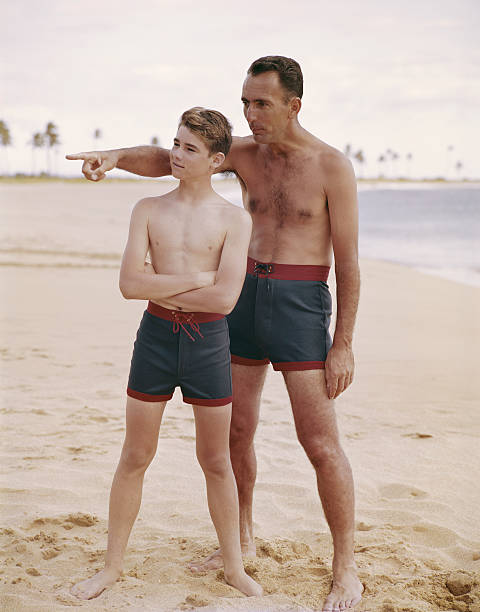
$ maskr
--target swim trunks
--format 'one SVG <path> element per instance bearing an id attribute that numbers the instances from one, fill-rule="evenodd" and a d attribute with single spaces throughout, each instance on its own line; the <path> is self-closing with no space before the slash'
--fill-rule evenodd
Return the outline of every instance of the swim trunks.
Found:
<path id="1" fill-rule="evenodd" d="M 300 370 L 321 369 L 325 368 L 325 360 L 332 343 L 329 328 L 332 311 L 332 301 L 327 283 L 329 266 L 293 265 L 258 262 L 249 257 L 244 285 L 239 299 L 234 309 L 227 317 L 229 327 L 232 362 L 245 365 L 261 365 L 271 362 L 275 370 Z"/>
<path id="2" fill-rule="evenodd" d="M 180 385 L 184 402 L 204 406 L 224 406 L 232 401 L 231 373 L 228 326 L 224 315 L 213 313 L 191 313 L 166 309 L 150 301 L 143 315 L 134 345 L 127 391 L 128 396 L 147 402 L 157 402 L 170 400 L 176 387 Z"/>

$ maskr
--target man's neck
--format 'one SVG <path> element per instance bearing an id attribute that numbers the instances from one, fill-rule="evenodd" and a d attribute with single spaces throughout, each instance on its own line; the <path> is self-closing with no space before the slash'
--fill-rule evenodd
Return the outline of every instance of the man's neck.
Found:
<path id="1" fill-rule="evenodd" d="M 273 142 L 266 145 L 272 154 L 282 156 L 284 157 L 294 153 L 303 148 L 304 148 L 310 136 L 309 132 L 302 127 L 298 122 L 290 124 L 277 142 Z"/>
<path id="2" fill-rule="evenodd" d="M 179 198 L 187 204 L 191 204 L 200 203 L 214 193 L 211 183 L 211 175 L 185 180 L 180 180 L 178 191 Z"/>

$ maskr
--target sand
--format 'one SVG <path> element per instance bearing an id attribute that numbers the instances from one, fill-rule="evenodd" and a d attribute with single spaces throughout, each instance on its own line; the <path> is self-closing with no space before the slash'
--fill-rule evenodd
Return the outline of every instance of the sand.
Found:
<path id="1" fill-rule="evenodd" d="M 254 512 L 259 557 L 246 562 L 247 569 L 265 588 L 265 597 L 245 599 L 224 583 L 220 571 L 193 576 L 185 567 L 189 560 L 201 558 L 217 546 L 207 509 L 203 476 L 195 460 L 193 411 L 176 394 L 166 409 L 157 455 L 146 475 L 142 508 L 131 537 L 122 580 L 94 601 L 80 602 L 68 593 L 71 585 L 101 569 L 106 543 L 108 493 L 123 439 L 125 390 L 132 344 L 144 303 L 123 301 L 117 288 L 119 245 L 110 258 L 70 258 L 68 266 L 59 265 L 57 254 L 23 254 L 18 250 L 49 250 L 52 235 L 35 245 L 25 239 L 36 227 L 22 227 L 2 210 L 4 239 L 9 249 L 0 264 L 1 312 L 1 384 L 2 465 L 0 511 L 1 609 L 10 612 L 54 612 L 80 606 L 92 611 L 157 611 L 194 610 L 301 611 L 318 610 L 330 587 L 331 540 L 316 492 L 314 473 L 297 441 L 281 373 L 269 372 L 263 397 L 257 441 L 258 467 Z M 357 612 L 428 612 L 436 610 L 480 611 L 480 582 L 478 361 L 480 290 L 382 262 L 362 261 L 362 296 L 355 339 L 357 367 L 354 385 L 336 402 L 343 443 L 354 470 L 357 502 L 356 559 L 366 591 Z M 69 205 L 80 205 L 86 193 L 130 200 L 121 184 L 102 186 L 42 186 L 41 198 L 68 194 Z M 28 192 L 11 187 L 0 192 L 27 207 Z M 78 241 L 78 225 L 71 223 L 71 242 Z M 98 228 L 92 227 L 92 241 L 98 240 Z M 58 232 L 68 242 L 64 223 Z M 49 229 L 57 230 L 53 214 Z"/>

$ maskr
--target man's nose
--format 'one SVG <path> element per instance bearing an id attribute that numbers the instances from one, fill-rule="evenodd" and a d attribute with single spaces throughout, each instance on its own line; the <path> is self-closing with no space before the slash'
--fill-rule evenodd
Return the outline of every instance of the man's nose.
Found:
<path id="1" fill-rule="evenodd" d="M 246 118 L 249 123 L 250 123 L 256 119 L 256 113 L 255 109 L 251 106 L 249 106 L 247 110 Z"/>

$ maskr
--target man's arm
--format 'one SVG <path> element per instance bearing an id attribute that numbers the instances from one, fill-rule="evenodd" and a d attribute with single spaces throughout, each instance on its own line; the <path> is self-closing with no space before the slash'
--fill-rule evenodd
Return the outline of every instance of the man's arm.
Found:
<path id="1" fill-rule="evenodd" d="M 337 308 L 336 325 L 332 346 L 326 359 L 326 379 L 328 395 L 331 399 L 337 397 L 352 383 L 354 372 L 354 360 L 352 348 L 353 333 L 360 292 L 360 276 L 358 262 L 358 208 L 356 182 L 353 168 L 349 160 L 342 155 L 334 157 L 327 170 L 327 194 L 331 228 L 331 234 L 335 260 L 336 285 L 337 289 Z"/>
<path id="2" fill-rule="evenodd" d="M 83 160 L 82 172 L 87 180 L 99 181 L 105 178 L 106 173 L 116 167 L 141 176 L 156 177 L 171 175 L 171 167 L 170 163 L 169 150 L 154 146 L 139 146 L 135 147 L 104 151 L 92 151 L 66 155 L 66 159 L 73 160 Z"/>
<path id="3" fill-rule="evenodd" d="M 215 272 L 201 272 L 185 274 L 153 274 L 145 273 L 145 258 L 149 248 L 148 225 L 148 220 L 150 205 L 148 199 L 138 201 L 132 213 L 128 239 L 124 253 L 121 266 L 119 284 L 122 294 L 126 299 L 163 300 L 179 293 L 212 285 L 215 278 Z"/>
<path id="4" fill-rule="evenodd" d="M 67 160 L 83 160 L 82 172 L 87 179 L 97 182 L 104 179 L 107 173 L 115 167 L 141 176 L 156 177 L 171 175 L 170 151 L 161 147 L 144 145 L 135 147 L 103 151 L 92 151 L 66 155 Z M 218 168 L 215 172 L 234 171 L 231 151 L 222 166 Z M 232 143 L 232 149 L 238 147 L 242 138 L 234 137 Z"/>
<path id="5" fill-rule="evenodd" d="M 247 258 L 252 226 L 252 222 L 248 213 L 242 209 L 237 209 L 234 214 L 225 238 L 220 261 L 214 285 L 180 294 L 168 299 L 169 303 L 176 307 L 180 307 L 188 311 L 209 312 L 228 314 L 232 311 L 238 299 L 245 279 Z"/>

